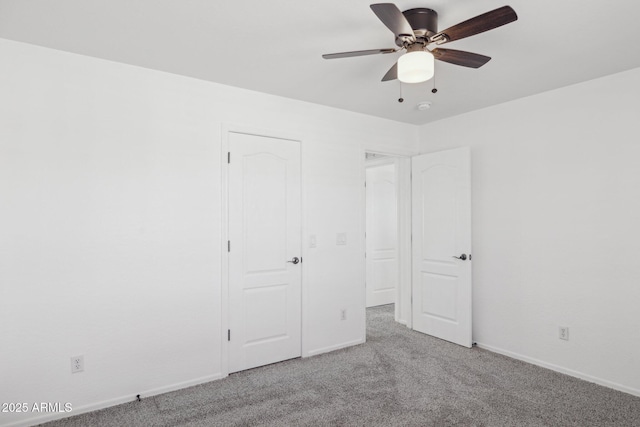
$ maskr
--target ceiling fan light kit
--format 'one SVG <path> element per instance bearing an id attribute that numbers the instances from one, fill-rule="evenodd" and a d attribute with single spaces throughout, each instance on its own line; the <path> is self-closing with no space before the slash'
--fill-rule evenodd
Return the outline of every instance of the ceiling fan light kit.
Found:
<path id="1" fill-rule="evenodd" d="M 404 83 L 418 83 L 426 81 L 432 78 L 434 74 L 434 57 L 431 52 L 424 50 L 414 50 L 403 55 L 398 59 L 397 74 L 398 80 Z"/>
<path id="2" fill-rule="evenodd" d="M 393 32 L 398 49 L 376 49 L 360 51 L 345 52 L 322 55 L 326 59 L 332 59 L 377 54 L 386 54 L 401 51 L 405 52 L 384 76 L 381 81 L 386 81 L 398 79 L 404 83 L 418 83 L 426 81 L 432 78 L 434 74 L 434 59 L 456 65 L 472 68 L 479 68 L 488 62 L 491 58 L 487 56 L 458 50 L 438 48 L 428 49 L 429 44 L 437 46 L 471 36 L 503 26 L 518 19 L 517 14 L 510 6 L 504 6 L 477 16 L 441 31 L 437 30 L 438 15 L 436 11 L 426 8 L 414 8 L 402 12 L 393 3 L 380 3 L 369 6 L 385 26 Z"/>

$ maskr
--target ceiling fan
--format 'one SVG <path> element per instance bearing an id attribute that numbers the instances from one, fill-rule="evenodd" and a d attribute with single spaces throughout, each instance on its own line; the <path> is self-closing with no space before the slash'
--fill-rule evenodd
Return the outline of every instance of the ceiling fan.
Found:
<path id="1" fill-rule="evenodd" d="M 375 49 L 327 54 L 323 55 L 323 59 L 331 59 L 379 54 L 387 54 L 402 51 L 406 51 L 384 76 L 381 81 L 386 81 L 398 79 L 405 83 L 418 83 L 428 80 L 433 77 L 434 69 L 434 59 L 457 65 L 473 68 L 479 68 L 488 62 L 491 58 L 487 56 L 465 51 L 439 48 L 429 49 L 429 45 L 440 45 L 478 34 L 510 23 L 518 19 L 514 10 L 509 6 L 504 6 L 477 16 L 441 31 L 437 30 L 438 12 L 428 8 L 415 8 L 401 12 L 394 3 L 378 3 L 370 6 L 376 16 L 395 34 L 395 43 L 399 48 Z"/>

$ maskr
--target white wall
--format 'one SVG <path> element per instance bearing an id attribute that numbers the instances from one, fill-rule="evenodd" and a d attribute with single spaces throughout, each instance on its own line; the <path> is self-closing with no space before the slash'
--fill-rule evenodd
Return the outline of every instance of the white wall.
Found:
<path id="1" fill-rule="evenodd" d="M 310 234 L 317 234 L 317 249 L 304 248 L 305 356 L 360 342 L 364 337 L 364 171 L 364 150 L 411 155 L 419 136 L 423 152 L 468 145 L 472 147 L 474 251 L 474 338 L 484 346 L 640 395 L 640 343 L 635 338 L 640 327 L 637 303 L 640 299 L 639 227 L 640 209 L 640 144 L 636 143 L 640 70 L 634 70 L 434 123 L 420 128 L 339 110 L 13 42 L 0 40 L 0 363 L 0 402 L 72 402 L 74 413 L 222 376 L 220 160 L 221 128 L 228 124 L 299 135 L 303 139 L 304 243 Z M 86 372 L 70 375 L 69 356 L 85 354 Z M 0 425 L 19 423 L 37 416 L 0 413 Z M 570 326 L 570 342 L 557 340 L 557 325 Z M 335 247 L 335 233 L 348 232 L 348 246 Z M 340 321 L 340 309 L 349 309 L 348 321 Z"/>
<path id="2" fill-rule="evenodd" d="M 223 376 L 221 298 L 221 134 L 224 124 L 298 135 L 302 139 L 304 207 L 304 242 L 309 234 L 317 234 L 317 249 L 304 248 L 304 355 L 311 355 L 363 341 L 365 332 L 363 219 L 364 215 L 364 149 L 402 153 L 415 152 L 418 131 L 416 127 L 334 109 L 134 67 L 8 41 L 0 40 L 0 295 L 0 402 L 72 402 L 74 413 L 133 399 L 136 394 L 151 394 Z M 0 425 L 24 422 L 40 414 L 1 414 Z M 71 375 L 69 356 L 85 355 L 85 373 Z M 335 247 L 335 233 L 348 232 L 348 245 Z M 348 320 L 340 321 L 340 309 L 348 309 Z"/>
<path id="3" fill-rule="evenodd" d="M 639 128 L 640 68 L 630 71 L 507 103 L 423 126 L 420 137 L 422 152 L 428 152 L 466 145 L 472 146 L 474 340 L 488 348 L 640 395 L 640 339 L 640 309 L 640 151 Z M 558 325 L 570 327 L 570 342 L 558 340 Z"/>

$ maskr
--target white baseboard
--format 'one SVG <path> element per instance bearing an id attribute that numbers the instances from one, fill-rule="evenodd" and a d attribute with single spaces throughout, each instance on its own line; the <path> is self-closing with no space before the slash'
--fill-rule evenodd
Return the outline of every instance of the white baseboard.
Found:
<path id="1" fill-rule="evenodd" d="M 302 357 L 309 357 L 341 349 L 365 343 L 365 339 L 359 339 L 351 341 L 347 342 L 314 350 L 310 350 L 304 353 Z"/>
<path id="2" fill-rule="evenodd" d="M 633 388 L 597 377 L 547 362 L 496 347 L 478 342 L 475 344 L 480 348 L 532 364 L 574 377 L 594 383 L 629 394 L 640 397 L 640 390 Z"/>
<path id="3" fill-rule="evenodd" d="M 64 413 L 52 413 L 40 416 L 33 417 L 22 420 L 16 421 L 10 424 L 3 424 L 2 427 L 25 427 L 73 416 L 102 409 L 134 401 L 137 397 L 128 395 L 83 406 L 78 408 L 74 407 L 72 412 Z M 165 393 L 170 392 L 224 378 L 226 375 L 219 373 L 216 374 L 166 386 L 139 392 L 142 399 L 149 397 Z"/>

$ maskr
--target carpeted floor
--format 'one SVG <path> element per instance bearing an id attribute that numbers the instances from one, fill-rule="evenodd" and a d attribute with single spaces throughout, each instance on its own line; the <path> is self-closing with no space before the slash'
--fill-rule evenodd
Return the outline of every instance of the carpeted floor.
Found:
<path id="1" fill-rule="evenodd" d="M 626 394 L 476 348 L 470 350 L 412 331 L 393 321 L 393 305 L 368 309 L 368 331 L 366 344 L 310 358 L 293 360 L 234 374 L 225 379 L 58 421 L 46 426 L 275 426 L 596 426 L 640 426 L 640 398 Z"/>

